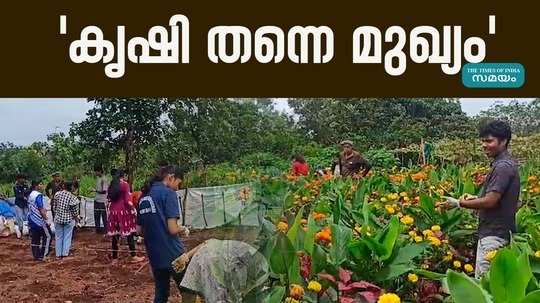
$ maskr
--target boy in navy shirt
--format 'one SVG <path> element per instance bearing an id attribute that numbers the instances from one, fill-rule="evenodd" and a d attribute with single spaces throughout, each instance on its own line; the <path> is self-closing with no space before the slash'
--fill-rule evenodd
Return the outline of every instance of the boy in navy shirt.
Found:
<path id="1" fill-rule="evenodd" d="M 155 282 L 155 292 L 154 303 L 167 302 L 170 292 L 170 278 L 172 277 L 178 286 L 180 284 L 183 274 L 177 274 L 172 268 L 171 262 L 184 253 L 184 246 L 179 236 L 186 233 L 186 229 L 178 225 L 178 221 L 180 217 L 180 209 L 177 195 L 175 190 L 179 188 L 183 175 L 180 169 L 174 166 L 166 166 L 159 169 L 158 174 L 154 177 L 149 193 L 140 199 L 138 210 L 137 228 L 139 233 L 143 235 L 147 253 L 152 270 Z"/>

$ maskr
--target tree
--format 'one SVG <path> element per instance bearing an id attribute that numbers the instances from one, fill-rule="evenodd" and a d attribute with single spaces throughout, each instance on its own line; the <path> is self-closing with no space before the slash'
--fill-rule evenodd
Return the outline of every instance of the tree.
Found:
<path id="1" fill-rule="evenodd" d="M 471 121 L 461 110 L 459 102 L 454 99 L 434 99 L 376 98 L 329 99 L 292 99 L 288 101 L 298 118 L 298 124 L 304 135 L 318 143 L 326 145 L 333 144 L 345 139 L 351 139 L 364 146 L 374 147 L 381 146 L 392 148 L 404 146 L 413 143 L 419 143 L 421 138 L 430 139 L 438 139 L 446 137 L 464 137 L 475 131 Z"/>
<path id="2" fill-rule="evenodd" d="M 297 140 L 293 122 L 291 118 L 274 111 L 266 99 L 233 99 L 217 98 L 213 99 L 205 98 L 179 98 L 171 100 L 171 107 L 169 113 L 169 119 L 172 125 L 168 130 L 164 146 L 171 147 L 167 149 L 163 148 L 170 156 L 169 161 L 184 163 L 202 161 L 205 165 L 235 160 L 246 154 L 260 152 L 273 152 L 281 155 L 290 153 Z"/>
<path id="3" fill-rule="evenodd" d="M 110 160 L 111 155 L 116 152 L 121 152 L 124 157 L 124 162 L 129 181 L 133 182 L 136 168 L 134 163 L 140 159 L 142 149 L 157 142 L 162 137 L 163 129 L 163 114 L 167 109 L 168 105 L 165 99 L 147 98 L 89 98 L 88 101 L 94 103 L 94 107 L 88 111 L 86 119 L 72 127 L 72 133 L 78 136 L 81 143 L 102 153 L 104 159 L 96 158 L 98 163 L 104 160 Z"/>
<path id="4" fill-rule="evenodd" d="M 500 119 L 508 121 L 510 124 L 513 132 L 519 135 L 528 135 L 534 133 L 540 132 L 540 99 L 536 99 L 531 102 L 525 102 L 513 101 L 508 104 L 504 104 L 500 102 L 494 104 L 487 110 L 483 111 L 478 115 L 477 119 L 481 120 Z"/>

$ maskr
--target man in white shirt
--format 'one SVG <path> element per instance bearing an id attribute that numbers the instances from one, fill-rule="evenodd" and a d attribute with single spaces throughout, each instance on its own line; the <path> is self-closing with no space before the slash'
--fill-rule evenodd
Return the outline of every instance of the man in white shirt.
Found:
<path id="1" fill-rule="evenodd" d="M 96 233 L 102 234 L 106 234 L 107 222 L 107 212 L 106 208 L 107 198 L 107 191 L 109 183 L 106 176 L 103 173 L 102 167 L 96 166 L 94 169 L 97 178 L 96 181 L 95 193 L 96 193 L 94 201 L 94 218 Z"/>

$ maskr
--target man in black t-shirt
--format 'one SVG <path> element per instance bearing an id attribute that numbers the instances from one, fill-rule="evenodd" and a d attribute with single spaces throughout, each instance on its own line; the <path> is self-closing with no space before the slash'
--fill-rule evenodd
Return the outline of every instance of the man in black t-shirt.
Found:
<path id="1" fill-rule="evenodd" d="M 487 176 L 479 197 L 477 198 L 456 200 L 450 198 L 448 203 L 471 209 L 477 209 L 479 213 L 478 241 L 475 276 L 479 278 L 489 269 L 490 263 L 488 254 L 509 244 L 511 233 L 516 231 L 515 215 L 517 211 L 520 191 L 520 178 L 517 163 L 510 156 L 507 149 L 511 138 L 511 130 L 509 125 L 502 121 L 493 121 L 482 127 L 480 133 L 483 149 L 487 156 L 492 159 L 491 168 Z"/>

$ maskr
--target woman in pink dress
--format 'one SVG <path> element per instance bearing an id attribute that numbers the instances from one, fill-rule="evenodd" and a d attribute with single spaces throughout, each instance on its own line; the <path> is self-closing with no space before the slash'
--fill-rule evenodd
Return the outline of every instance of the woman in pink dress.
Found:
<path id="1" fill-rule="evenodd" d="M 112 255 L 113 263 L 116 263 L 118 256 L 118 245 L 121 237 L 127 237 L 127 241 L 129 246 L 132 262 L 139 262 L 145 259 L 144 258 L 136 256 L 134 235 L 136 231 L 136 211 L 131 201 L 129 184 L 124 179 L 125 175 L 123 171 L 117 170 L 115 173 L 108 189 L 109 208 L 108 215 L 108 235 L 112 237 Z"/>

